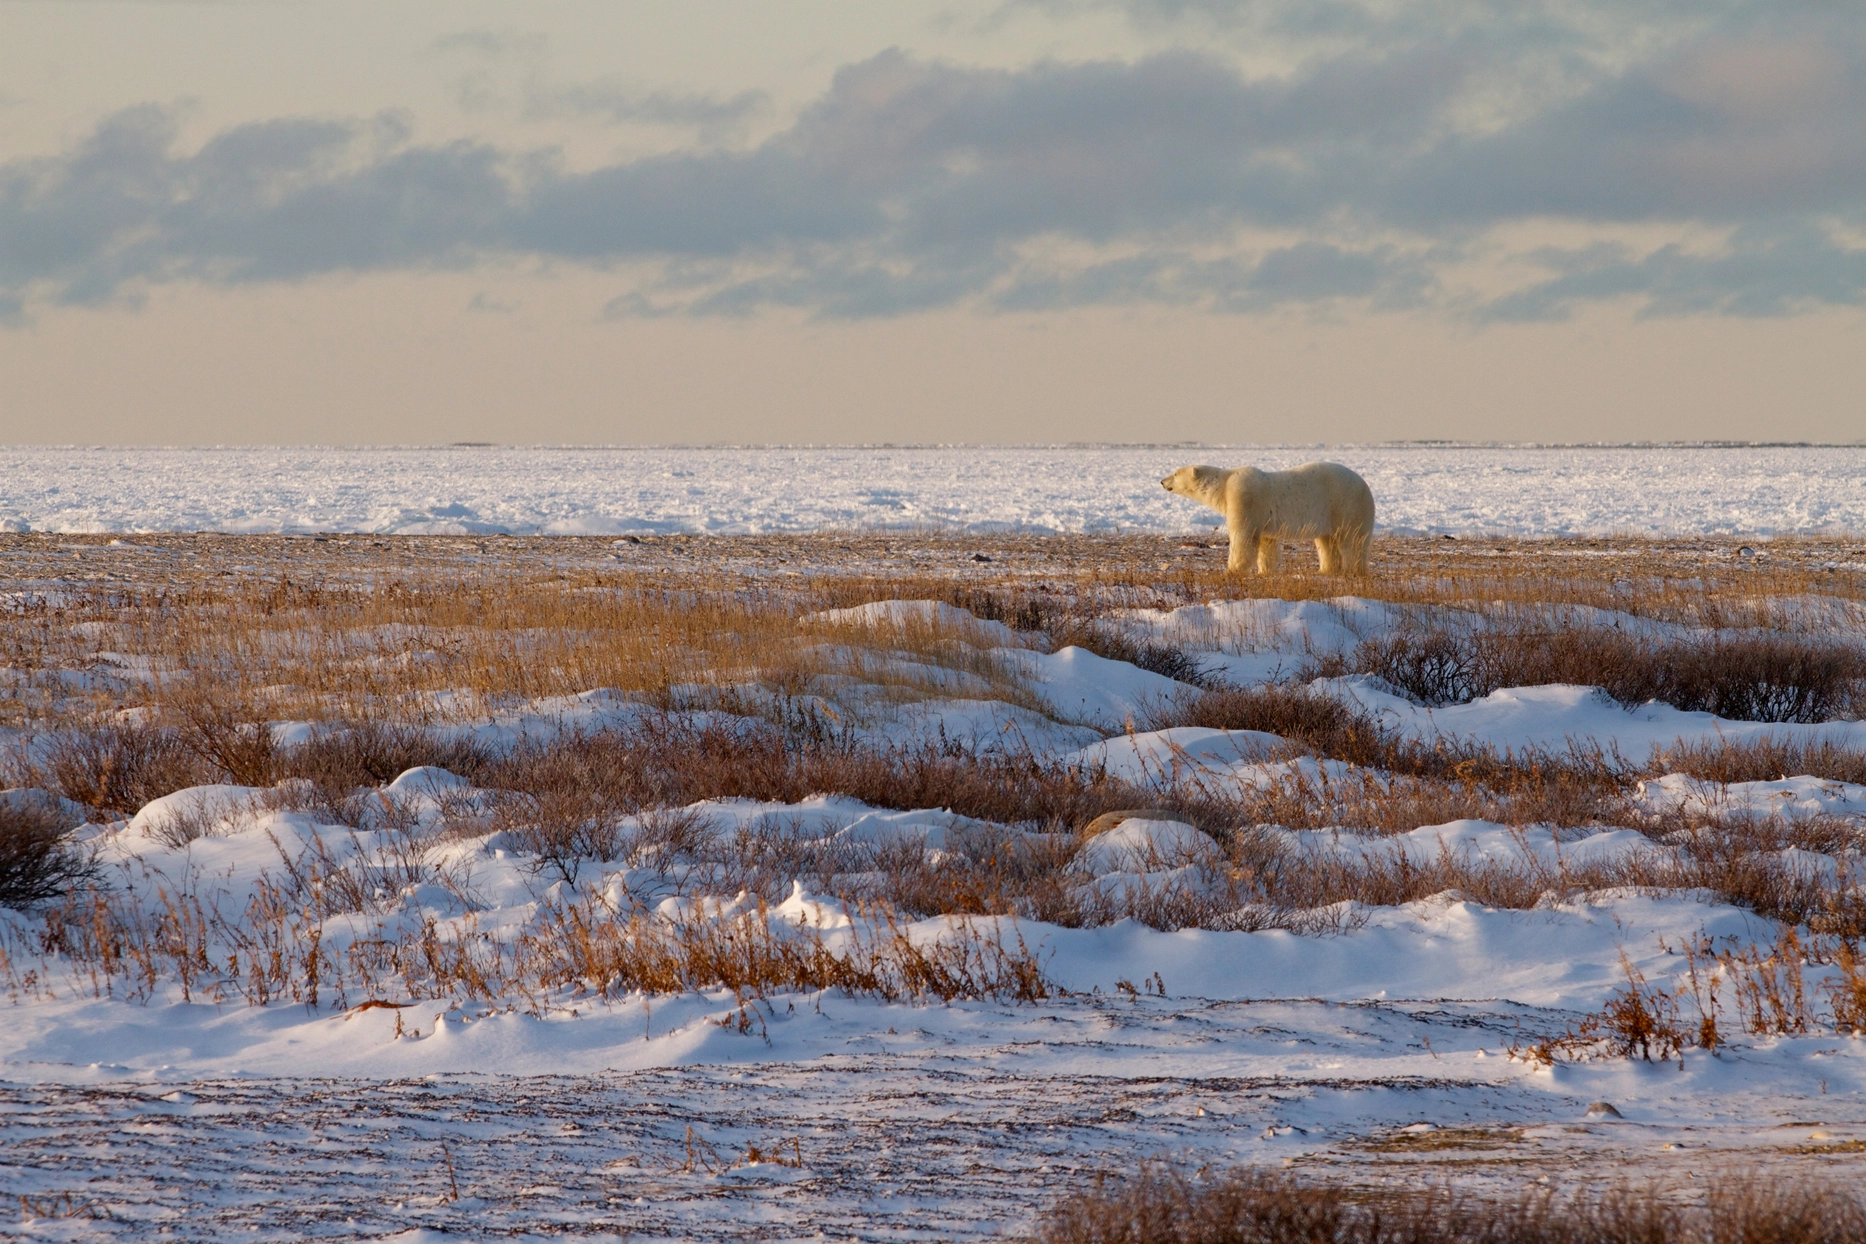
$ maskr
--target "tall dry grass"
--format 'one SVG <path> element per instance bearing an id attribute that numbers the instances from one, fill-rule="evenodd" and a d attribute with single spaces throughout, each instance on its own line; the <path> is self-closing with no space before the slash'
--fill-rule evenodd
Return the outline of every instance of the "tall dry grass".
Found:
<path id="1" fill-rule="evenodd" d="M 256 724 L 201 713 L 178 726 L 116 725 L 69 734 L 48 768 L 24 770 L 22 778 L 91 802 L 111 791 L 230 780 L 279 790 L 329 824 L 381 824 L 380 783 L 412 764 L 440 764 L 485 789 L 489 818 L 545 871 L 576 883 L 588 868 L 629 855 L 651 827 L 711 891 L 782 898 L 792 877 L 814 877 L 820 891 L 883 901 L 909 914 L 1017 914 L 1076 926 L 1133 916 L 1160 927 L 1307 927 L 1314 912 L 1343 903 L 1396 904 L 1455 889 L 1491 906 L 1518 908 L 1613 887 L 1703 889 L 1762 914 L 1831 932 L 1866 931 L 1866 907 L 1853 896 L 1847 875 L 1806 870 L 1785 847 L 1840 855 L 1859 838 L 1858 826 L 1830 819 L 1752 818 L 1694 805 L 1655 814 L 1637 796 L 1637 782 L 1672 763 L 1667 755 L 1640 764 L 1596 749 L 1509 753 L 1474 744 L 1409 739 L 1341 701 L 1285 687 L 1207 692 L 1171 705 L 1159 723 L 1270 730 L 1290 741 L 1290 752 L 1347 760 L 1352 767 L 1274 766 L 1248 784 L 1187 767 L 1175 782 L 1141 788 L 1097 768 L 937 744 L 877 745 L 846 731 L 799 732 L 769 722 L 646 711 L 629 723 L 591 732 L 568 731 L 494 751 L 431 729 L 370 724 L 323 728 L 298 747 L 261 746 Z M 962 849 L 933 853 L 905 844 L 873 857 L 760 831 L 722 842 L 681 809 L 717 798 L 785 804 L 834 793 L 885 809 L 945 808 L 1003 828 L 979 831 Z M 1652 849 L 1607 863 L 1484 862 L 1451 855 L 1422 864 L 1396 849 L 1349 855 L 1290 852 L 1280 830 L 1341 830 L 1379 837 L 1466 818 L 1519 826 L 1624 827 L 1646 834 Z M 1223 851 L 1223 866 L 1199 865 L 1196 876 L 1110 898 L 1070 868 L 1081 830 L 1104 812 L 1150 805 L 1205 829 Z M 1740 745 L 1726 742 L 1707 760 L 1726 772 L 1758 771 L 1779 760 L 1780 745 L 1764 736 L 1748 760 Z M 122 757 L 161 757 L 167 781 L 136 788 Z M 1861 763 L 1858 754 L 1829 747 L 1794 754 L 1842 770 Z M 460 832 L 485 833 L 488 821 L 476 811 Z"/>
<path id="2" fill-rule="evenodd" d="M 0 536 L 18 587 L 0 603 L 0 724 L 41 729 L 137 707 L 165 714 L 172 699 L 192 697 L 254 717 L 413 723 L 474 714 L 496 705 L 610 687 L 664 702 L 680 688 L 762 683 L 793 694 L 823 674 L 853 673 L 919 691 L 911 669 L 885 655 L 902 651 L 985 679 L 999 695 L 1018 693 L 954 633 L 860 635 L 852 628 L 799 623 L 820 610 L 891 598 L 948 600 L 1061 644 L 1073 641 L 1190 680 L 1197 665 L 1170 648 L 1136 643 L 1097 620 L 1123 607 L 1170 607 L 1217 598 L 1327 599 L 1345 590 L 1409 606 L 1588 606 L 1693 626 L 1770 628 L 1822 652 L 1822 636 L 1866 633 L 1866 581 L 1845 541 L 1771 541 L 1763 558 L 1739 559 L 1729 541 L 1433 541 L 1384 536 L 1378 574 L 1364 582 L 1297 573 L 1265 578 L 1223 575 L 1222 553 L 1150 537 L 1000 537 L 1011 551 L 987 565 L 960 560 L 954 537 L 846 537 L 647 541 L 618 555 L 609 541 L 414 538 L 333 540 L 164 536 L 109 542 L 78 537 Z M 1766 652 L 1751 685 L 1802 686 L 1778 668 L 1783 650 Z M 1567 674 L 1593 656 L 1555 653 L 1542 662 Z M 1778 704 L 1762 693 L 1768 712 L 1814 712 L 1816 705 Z M 1733 650 L 1715 655 L 1719 667 L 1748 657 Z M 1646 693 L 1635 671 L 1628 694 Z"/>
<path id="3" fill-rule="evenodd" d="M 1122 1177 L 1100 1177 L 1090 1189 L 1062 1198 L 1029 1238 L 1041 1244 L 1734 1244 L 1834 1244 L 1866 1238 L 1866 1202 L 1842 1184 L 1727 1171 L 1699 1181 L 1704 1190 L 1688 1202 L 1674 1190 L 1630 1184 L 1486 1195 L 1440 1187 L 1353 1189 L 1245 1167 L 1211 1175 L 1149 1165 Z"/>
<path id="4" fill-rule="evenodd" d="M 917 937 L 892 908 L 873 900 L 859 906 L 854 927 L 838 933 L 776 916 L 760 898 L 741 911 L 705 899 L 670 917 L 587 888 L 544 900 L 536 917 L 516 931 L 481 927 L 469 864 L 436 865 L 431 835 L 411 828 L 366 851 L 339 855 L 320 840 L 266 872 L 237 909 L 224 909 L 218 894 L 190 876 L 135 878 L 129 884 L 76 890 L 41 908 L 36 922 L 0 924 L 0 983 L 14 999 L 84 995 L 146 1001 L 172 993 L 183 1001 L 280 1003 L 340 1009 L 392 1000 L 439 999 L 544 1012 L 591 1000 L 726 989 L 743 1005 L 778 993 L 829 990 L 893 1000 L 995 999 L 1037 1002 L 1055 990 L 1013 923 L 961 920 Z M 405 897 L 426 884 L 451 889 L 466 914 L 443 923 L 406 904 Z"/>
<path id="5" fill-rule="evenodd" d="M 1699 888 L 1767 915 L 1840 937 L 1866 936 L 1866 915 L 1846 879 L 1797 871 L 1781 848 L 1839 851 L 1858 837 L 1847 823 L 1748 820 L 1701 810 L 1652 815 L 1633 798 L 1639 780 L 1672 770 L 1725 781 L 1803 773 L 1861 781 L 1866 755 L 1781 739 L 1680 747 L 1650 758 L 1583 746 L 1524 752 L 1404 737 L 1342 703 L 1289 687 L 1234 689 L 1211 680 L 1194 653 L 1135 639 L 1115 613 L 1241 595 L 1323 600 L 1345 589 L 1336 577 L 1221 575 L 1222 552 L 1149 538 L 1007 538 L 999 560 L 974 564 L 945 537 L 794 539 L 646 542 L 621 554 L 595 541 L 161 539 L 75 543 L 104 578 L 73 576 L 39 546 L 41 589 L 13 594 L 0 614 L 0 720 L 24 732 L 6 760 L 9 782 L 56 790 L 109 818 L 185 786 L 223 780 L 282 791 L 329 823 L 383 825 L 376 788 L 409 766 L 438 764 L 490 791 L 490 817 L 550 876 L 579 885 L 605 863 L 645 852 L 678 863 L 683 892 L 738 893 L 777 902 L 792 880 L 902 916 L 1009 915 L 1080 925 L 1133 917 L 1162 928 L 1334 928 L 1351 905 L 1403 903 L 1450 891 L 1515 909 L 1609 887 Z M 1340 660 L 1433 702 L 1540 678 L 1603 683 L 1624 700 L 1666 695 L 1693 706 L 1787 721 L 1858 709 L 1866 581 L 1832 541 L 1775 541 L 1756 559 L 1717 542 L 1381 540 L 1377 574 L 1351 590 L 1416 609 L 1421 625 L 1364 644 Z M 851 726 L 879 705 L 964 693 L 1040 709 L 1041 699 L 987 651 L 996 640 L 974 624 L 854 624 L 818 614 L 881 599 L 941 599 L 1020 632 L 1014 643 L 1045 649 L 1075 643 L 1201 687 L 1138 725 L 1266 729 L 1301 754 L 1349 762 L 1345 777 L 1294 769 L 1252 787 L 1191 777 L 1164 789 L 1140 789 L 1095 770 L 935 742 L 895 747 L 866 742 Z M 462 884 L 436 872 L 423 842 L 362 879 L 329 861 L 292 862 L 268 907 L 219 917 L 173 896 L 140 915 L 68 876 L 40 897 L 68 896 L 51 952 L 143 989 L 199 970 L 249 997 L 437 979 L 422 932 L 385 923 L 386 958 L 333 967 L 310 931 L 340 909 L 303 901 L 289 874 L 308 869 L 367 914 L 376 889 Z M 1591 865 L 1291 852 L 1277 828 L 1391 834 L 1466 817 L 1519 826 L 1625 826 L 1650 837 L 1652 853 Z M 718 797 L 790 802 L 828 792 L 895 809 L 942 807 L 998 825 L 937 854 L 908 845 L 856 852 L 759 829 L 724 839 L 679 809 Z M 1182 879 L 1098 888 L 1072 866 L 1081 828 L 1105 811 L 1160 806 L 1211 834 L 1217 859 L 1157 861 Z M 441 726 L 597 688 L 620 692 L 643 709 L 633 724 L 488 750 Z M 1573 611 L 1551 632 L 1548 606 L 1593 606 L 1656 621 L 1752 630 L 1744 635 L 1648 639 Z M 653 958 L 623 912 L 591 925 L 643 963 Z M 512 980 L 594 981 L 537 950 Z M 1490 611 L 1487 629 L 1432 629 L 1432 610 L 1449 605 Z M 266 724 L 287 717 L 319 723 L 307 743 L 281 747 Z M 448 988 L 510 967 L 456 957 Z M 746 713 L 739 723 L 670 712 L 699 704 Z M 207 942 L 232 944 L 237 971 L 214 965 Z M 192 557 L 159 556 L 163 542 L 187 545 Z"/>

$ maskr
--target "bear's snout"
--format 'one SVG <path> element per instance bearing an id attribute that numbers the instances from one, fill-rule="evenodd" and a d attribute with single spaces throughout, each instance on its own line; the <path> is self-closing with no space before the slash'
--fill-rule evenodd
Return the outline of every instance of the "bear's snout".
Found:
<path id="1" fill-rule="evenodd" d="M 1172 486 L 1172 476 L 1161 478 L 1160 482 L 1162 487 L 1170 491 Z"/>

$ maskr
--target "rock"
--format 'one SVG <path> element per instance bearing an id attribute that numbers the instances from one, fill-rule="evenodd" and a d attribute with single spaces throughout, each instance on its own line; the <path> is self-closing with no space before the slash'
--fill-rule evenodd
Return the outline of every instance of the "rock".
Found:
<path id="1" fill-rule="evenodd" d="M 1623 1118 L 1622 1114 L 1610 1103 L 1605 1101 L 1597 1101 L 1588 1105 L 1584 1113 L 1584 1117 Z"/>
<path id="2" fill-rule="evenodd" d="M 1154 808 L 1111 811 L 1098 816 L 1083 829 L 1082 834 L 1084 838 L 1091 838 L 1114 829 L 1126 820 L 1137 818 L 1149 820 L 1188 823 L 1182 814 L 1162 809 Z"/>

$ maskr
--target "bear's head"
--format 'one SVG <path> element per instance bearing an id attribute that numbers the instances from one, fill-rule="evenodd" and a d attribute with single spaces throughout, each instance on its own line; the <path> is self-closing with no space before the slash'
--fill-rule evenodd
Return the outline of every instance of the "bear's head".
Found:
<path id="1" fill-rule="evenodd" d="M 1161 480 L 1162 487 L 1171 492 L 1222 511 L 1224 507 L 1224 482 L 1229 473 L 1222 469 L 1204 465 L 1193 465 L 1183 467 Z"/>

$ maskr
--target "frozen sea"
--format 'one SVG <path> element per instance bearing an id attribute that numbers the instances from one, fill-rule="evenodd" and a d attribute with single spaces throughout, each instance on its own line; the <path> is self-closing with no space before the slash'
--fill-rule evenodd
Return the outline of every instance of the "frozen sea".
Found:
<path id="1" fill-rule="evenodd" d="M 247 533 L 342 532 L 389 534 L 747 534 L 889 528 L 1093 533 L 1201 531 L 1218 525 L 1218 517 L 1161 489 L 1158 479 L 1186 462 L 1285 468 L 1321 458 L 1347 463 L 1370 480 L 1384 530 L 1513 534 L 1866 532 L 1866 446 L 1508 446 L 1411 443 L 1339 446 L 1110 445 L 877 447 L 448 447 L 0 448 L 0 529 L 78 533 L 184 531 Z"/>

